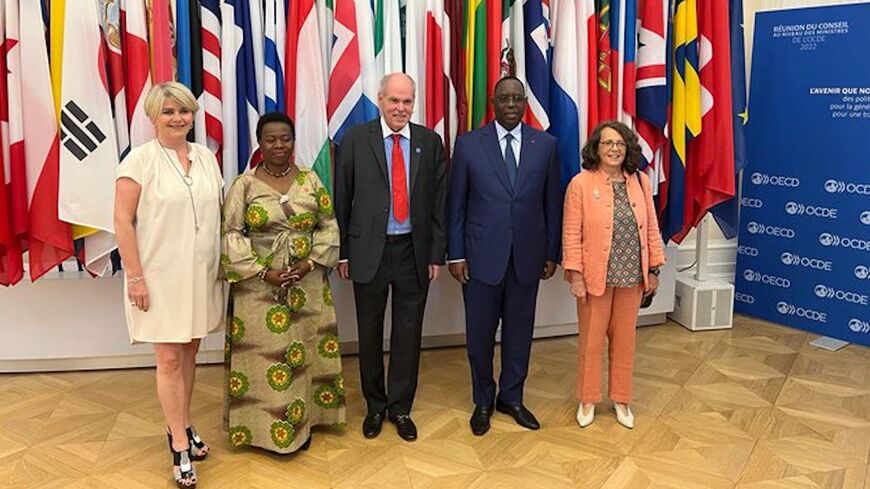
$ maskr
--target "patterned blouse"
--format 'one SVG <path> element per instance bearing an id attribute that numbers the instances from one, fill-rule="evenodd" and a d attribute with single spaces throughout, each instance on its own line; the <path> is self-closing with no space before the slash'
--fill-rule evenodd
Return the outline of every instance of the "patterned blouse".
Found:
<path id="1" fill-rule="evenodd" d="M 612 182 L 614 193 L 614 211 L 612 243 L 608 265 L 606 285 L 614 287 L 635 287 L 642 283 L 640 247 L 640 240 L 636 218 L 629 202 L 625 182 Z"/>

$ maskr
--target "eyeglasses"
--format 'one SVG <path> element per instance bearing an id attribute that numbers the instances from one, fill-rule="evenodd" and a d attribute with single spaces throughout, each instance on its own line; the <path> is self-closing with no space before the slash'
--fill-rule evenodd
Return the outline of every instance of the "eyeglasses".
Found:
<path id="1" fill-rule="evenodd" d="M 526 95 L 521 95 L 512 94 L 510 95 L 500 95 L 495 97 L 495 100 L 500 103 L 505 104 L 513 102 L 514 103 L 520 103 L 526 101 Z"/>
<path id="2" fill-rule="evenodd" d="M 607 149 L 611 149 L 615 146 L 620 150 L 625 150 L 627 146 L 624 141 L 605 140 L 598 143 Z"/>

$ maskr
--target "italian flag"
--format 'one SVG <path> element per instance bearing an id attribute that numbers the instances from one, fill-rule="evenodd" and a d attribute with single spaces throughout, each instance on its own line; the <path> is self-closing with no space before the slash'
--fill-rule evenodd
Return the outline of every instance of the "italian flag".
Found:
<path id="1" fill-rule="evenodd" d="M 296 122 L 305 121 L 296 125 L 295 162 L 300 166 L 313 169 L 327 189 L 332 190 L 332 174 L 328 126 L 326 114 L 326 99 L 324 74 L 317 13 L 314 0 L 301 0 L 292 3 L 288 11 L 286 43 L 286 57 L 285 90 L 286 112 Z"/>

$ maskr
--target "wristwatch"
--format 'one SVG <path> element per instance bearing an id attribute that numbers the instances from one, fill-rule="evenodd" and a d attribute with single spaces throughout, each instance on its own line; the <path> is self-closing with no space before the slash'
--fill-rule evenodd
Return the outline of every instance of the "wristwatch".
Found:
<path id="1" fill-rule="evenodd" d="M 650 268 L 648 271 L 649 273 L 655 275 L 657 278 L 660 274 L 660 269 L 658 268 Z"/>

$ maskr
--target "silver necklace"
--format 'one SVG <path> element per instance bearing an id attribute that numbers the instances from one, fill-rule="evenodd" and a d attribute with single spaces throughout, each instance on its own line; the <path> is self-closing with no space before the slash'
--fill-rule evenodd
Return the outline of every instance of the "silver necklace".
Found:
<path id="1" fill-rule="evenodd" d="M 293 164 L 288 164 L 288 167 L 282 172 L 274 172 L 269 169 L 269 164 L 264 161 L 262 166 L 263 166 L 264 171 L 270 175 L 276 178 L 281 178 L 289 174 L 293 168 Z"/>
<path id="2" fill-rule="evenodd" d="M 164 146 L 158 141 L 158 143 L 167 161 L 186 187 L 189 197 L 194 219 L 195 227 L 195 231 L 198 231 L 199 227 L 198 218 L 194 198 L 192 191 L 193 180 L 189 173 L 189 169 L 187 174 L 184 174 L 172 160 Z M 188 157 L 192 167 L 194 160 Z M 188 155 L 190 155 L 190 151 L 188 151 Z"/>

